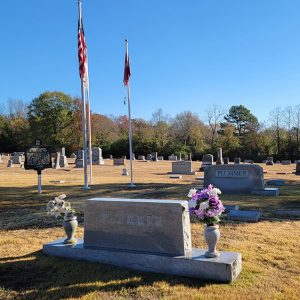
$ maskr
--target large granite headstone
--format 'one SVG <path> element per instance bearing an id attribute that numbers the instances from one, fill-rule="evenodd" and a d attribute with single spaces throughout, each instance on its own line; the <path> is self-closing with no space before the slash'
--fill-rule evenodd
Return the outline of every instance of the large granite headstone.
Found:
<path id="1" fill-rule="evenodd" d="M 206 258 L 204 249 L 192 249 L 189 214 L 187 201 L 179 200 L 123 199 L 103 198 L 94 198 L 86 201 L 85 214 L 85 230 L 84 241 L 79 239 L 76 245 L 65 245 L 62 239 L 43 245 L 43 254 L 104 263 L 149 272 L 171 274 L 219 282 L 231 282 L 236 279 L 241 271 L 241 254 L 234 252 L 221 252 L 218 258 Z"/>
<path id="2" fill-rule="evenodd" d="M 94 198 L 86 201 L 85 212 L 85 228 L 84 243 L 86 247 L 96 247 L 114 249 L 141 251 L 173 255 L 190 255 L 192 250 L 188 206 L 188 202 L 179 200 L 149 200 L 98 198 Z"/>
<path id="3" fill-rule="evenodd" d="M 175 161 L 177 162 L 172 162 L 172 174 L 183 174 L 192 175 L 196 173 L 192 171 L 192 162 L 190 161 Z"/>
<path id="4" fill-rule="evenodd" d="M 206 187 L 210 184 L 212 184 L 221 190 L 224 194 L 251 194 L 255 190 L 263 191 L 265 188 L 263 170 L 259 165 L 221 165 L 211 166 L 206 168 L 204 174 L 204 186 Z"/>

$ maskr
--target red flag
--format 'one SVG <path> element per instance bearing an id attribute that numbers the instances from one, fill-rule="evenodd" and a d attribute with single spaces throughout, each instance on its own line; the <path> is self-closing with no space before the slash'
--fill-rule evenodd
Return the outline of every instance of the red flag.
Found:
<path id="1" fill-rule="evenodd" d="M 128 50 L 128 44 L 127 40 L 125 40 L 126 44 L 126 49 L 125 60 L 124 73 L 124 77 L 123 81 L 125 86 L 128 86 L 129 82 L 129 79 L 131 74 L 130 69 L 130 64 Z"/>
<path id="2" fill-rule="evenodd" d="M 88 83 L 87 63 L 87 53 L 84 33 L 82 19 L 80 18 L 78 22 L 78 49 L 79 69 L 79 73 L 80 77 L 86 85 Z"/>

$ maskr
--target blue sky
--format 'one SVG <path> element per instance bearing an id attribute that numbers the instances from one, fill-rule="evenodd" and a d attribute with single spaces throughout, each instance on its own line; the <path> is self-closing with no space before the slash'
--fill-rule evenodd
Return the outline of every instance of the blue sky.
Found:
<path id="1" fill-rule="evenodd" d="M 123 103 L 125 93 L 122 81 L 124 62 L 124 39 L 128 37 L 131 66 L 131 91 L 132 117 L 150 119 L 153 112 L 159 108 L 172 117 L 185 110 L 190 110 L 198 114 L 203 120 L 209 104 L 218 104 L 227 109 L 233 105 L 243 104 L 262 121 L 267 119 L 270 111 L 274 107 L 300 104 L 300 1 L 296 0 L 180 0 L 136 0 L 120 1 L 82 0 L 84 26 L 89 54 L 90 90 L 92 111 L 104 114 L 122 115 L 128 112 Z M 0 22 L 2 30 L 1 47 L 1 80 L 0 103 L 6 103 L 7 99 L 22 99 L 29 102 L 43 92 L 49 90 L 58 90 L 74 96 L 80 96 L 80 81 L 78 73 L 77 42 L 77 23 L 78 19 L 77 0 L 10 0 L 1 2 L 2 15 Z"/>

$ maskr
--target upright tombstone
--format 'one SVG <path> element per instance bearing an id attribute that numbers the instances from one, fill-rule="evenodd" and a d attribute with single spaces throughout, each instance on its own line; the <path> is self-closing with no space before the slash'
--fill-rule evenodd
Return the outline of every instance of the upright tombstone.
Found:
<path id="1" fill-rule="evenodd" d="M 224 164 L 223 159 L 222 152 L 222 148 L 219 148 L 217 154 L 217 159 L 216 163 L 217 165 L 222 164 Z"/>
<path id="2" fill-rule="evenodd" d="M 70 156 L 70 158 L 75 159 L 76 159 L 76 154 L 74 153 L 73 152 Z"/>
<path id="3" fill-rule="evenodd" d="M 152 155 L 152 161 L 158 161 L 158 153 L 156 152 L 154 152 L 150 155 Z"/>
<path id="4" fill-rule="evenodd" d="M 60 163 L 61 153 L 60 152 L 56 152 L 55 163 L 55 169 L 60 169 Z"/>
<path id="5" fill-rule="evenodd" d="M 267 157 L 266 165 L 274 165 L 273 158 L 274 157 Z"/>
<path id="6" fill-rule="evenodd" d="M 8 161 L 7 167 L 13 167 L 13 162 L 10 158 Z"/>
<path id="7" fill-rule="evenodd" d="M 241 162 L 241 158 L 239 157 L 235 157 L 234 160 L 234 164 L 240 164 Z"/>
<path id="8" fill-rule="evenodd" d="M 180 174 L 193 175 L 196 173 L 192 171 L 192 162 L 190 161 L 175 161 L 177 162 L 172 162 L 172 174 Z"/>
<path id="9" fill-rule="evenodd" d="M 128 176 L 129 174 L 128 175 L 128 170 L 125 168 L 123 168 L 122 171 L 122 176 Z"/>
<path id="10" fill-rule="evenodd" d="M 300 162 L 297 162 L 296 166 L 296 170 L 295 174 L 298 175 L 300 175 Z"/>
<path id="11" fill-rule="evenodd" d="M 291 160 L 282 160 L 281 163 L 283 165 L 290 165 L 291 164 Z"/>
<path id="12" fill-rule="evenodd" d="M 92 150 L 92 164 L 95 165 L 103 165 L 104 163 L 104 161 L 102 155 L 102 149 L 98 147 L 93 147 Z"/>
<path id="13" fill-rule="evenodd" d="M 138 156 L 138 160 L 146 161 L 144 160 L 146 160 L 145 157 L 146 156 L 140 155 Z"/>
<path id="14" fill-rule="evenodd" d="M 189 161 L 192 161 L 192 155 L 193 154 L 189 153 Z"/>
<path id="15" fill-rule="evenodd" d="M 65 156 L 66 155 L 65 152 L 65 147 L 62 147 L 61 152 L 61 156 Z"/>
<path id="16" fill-rule="evenodd" d="M 147 154 L 146 156 L 146 160 L 151 161 L 152 161 L 152 154 Z"/>
<path id="17" fill-rule="evenodd" d="M 192 248 L 188 202 L 183 200 L 135 199 L 94 198 L 87 200 L 84 214 L 85 218 L 84 229 L 85 233 L 83 241 L 79 239 L 76 245 L 71 247 L 63 244 L 63 240 L 59 240 L 43 245 L 43 253 L 50 255 L 100 262 L 143 271 L 171 274 L 197 278 L 208 281 L 231 282 L 240 274 L 242 261 L 240 253 L 230 252 L 221 252 L 217 259 L 211 259 L 205 258 L 205 250 Z"/>
<path id="18" fill-rule="evenodd" d="M 27 150 L 25 152 L 25 165 L 24 165 L 26 170 L 32 169 L 37 171 L 38 177 L 38 193 L 41 193 L 42 191 L 41 177 L 42 171 L 46 168 L 51 168 L 52 166 L 51 155 L 48 149 L 42 145 L 42 143 L 40 139 L 36 139 L 33 146 Z"/>
<path id="19" fill-rule="evenodd" d="M 0 163 L 4 162 L 2 160 L 2 154 L 0 152 Z"/>
<path id="20" fill-rule="evenodd" d="M 163 156 L 159 156 L 156 158 L 160 161 L 163 161 L 164 159 L 164 157 Z"/>
<path id="21" fill-rule="evenodd" d="M 12 159 L 13 164 L 21 164 L 22 160 L 22 154 L 19 153 L 21 152 L 15 152 L 11 159 Z"/>
<path id="22" fill-rule="evenodd" d="M 82 150 L 78 150 L 75 163 L 76 168 L 83 168 L 83 163 L 84 165 L 83 159 L 84 151 Z"/>
<path id="23" fill-rule="evenodd" d="M 211 184 L 220 189 L 222 193 L 233 194 L 247 194 L 274 195 L 274 196 L 278 195 L 278 189 L 265 189 L 265 185 L 264 181 L 263 170 L 259 165 L 243 164 L 236 164 L 234 165 L 219 165 L 207 167 L 204 174 L 204 186 L 206 187 Z"/>
<path id="24" fill-rule="evenodd" d="M 182 156 L 180 151 L 179 156 L 179 161 L 182 161 Z"/>
<path id="25" fill-rule="evenodd" d="M 114 159 L 113 160 L 113 165 L 116 166 L 125 165 L 125 159 L 123 158 L 116 158 Z"/>
<path id="26" fill-rule="evenodd" d="M 177 161 L 177 156 L 173 154 L 170 156 L 168 156 L 168 160 L 175 161 Z"/>
<path id="27" fill-rule="evenodd" d="M 132 160 L 136 160 L 135 155 L 136 154 L 132 153 Z"/>
<path id="28" fill-rule="evenodd" d="M 224 157 L 224 164 L 228 165 L 230 161 L 229 157 Z"/>
<path id="29" fill-rule="evenodd" d="M 213 155 L 209 154 L 204 154 L 206 155 L 203 155 L 202 159 L 202 163 L 200 169 L 200 171 L 204 171 L 206 167 L 211 166 L 213 163 Z"/>

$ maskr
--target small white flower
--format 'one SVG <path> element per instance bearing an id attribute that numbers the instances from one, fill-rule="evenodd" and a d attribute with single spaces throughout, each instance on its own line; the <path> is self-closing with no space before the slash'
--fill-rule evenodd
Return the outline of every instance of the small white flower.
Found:
<path id="1" fill-rule="evenodd" d="M 205 202 L 200 203 L 200 209 L 204 210 L 208 208 L 209 208 L 209 202 L 207 201 Z"/>
<path id="2" fill-rule="evenodd" d="M 194 187 L 192 190 L 191 188 L 187 196 L 191 198 L 197 191 Z"/>
<path id="3" fill-rule="evenodd" d="M 221 194 L 221 190 L 217 188 L 213 188 L 210 192 L 211 195 L 214 195 Z"/>

